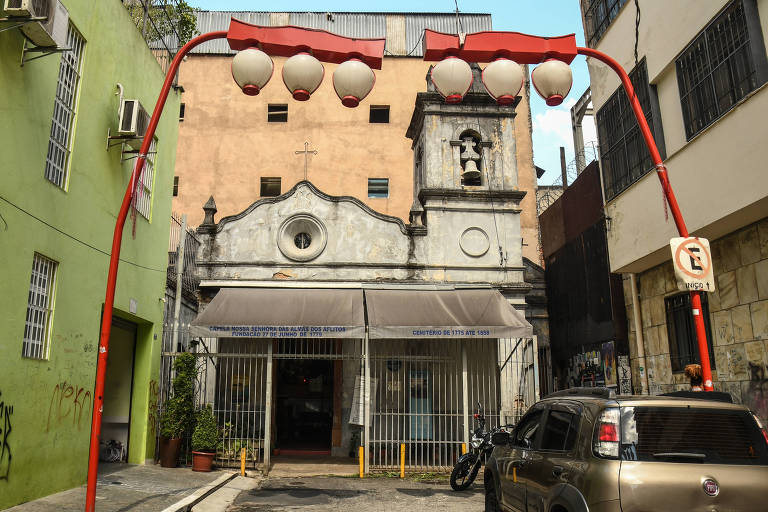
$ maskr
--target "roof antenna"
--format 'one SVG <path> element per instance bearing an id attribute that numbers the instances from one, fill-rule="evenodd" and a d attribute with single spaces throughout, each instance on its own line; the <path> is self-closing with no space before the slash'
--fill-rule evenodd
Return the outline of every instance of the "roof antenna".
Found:
<path id="1" fill-rule="evenodd" d="M 460 47 L 463 47 L 466 38 L 466 34 L 463 29 L 459 15 L 460 11 L 459 9 L 457 0 L 454 0 L 456 8 L 455 10 L 456 16 L 457 29 L 457 33 L 459 40 Z"/>

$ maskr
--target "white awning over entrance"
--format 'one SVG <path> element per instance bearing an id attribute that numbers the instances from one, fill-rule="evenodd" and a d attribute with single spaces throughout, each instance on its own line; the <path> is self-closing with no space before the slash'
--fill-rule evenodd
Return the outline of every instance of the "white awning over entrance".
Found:
<path id="1" fill-rule="evenodd" d="M 363 308 L 363 293 L 361 289 L 301 289 L 279 288 L 223 288 L 191 324 L 190 331 L 192 335 L 207 337 L 282 338 L 363 338 L 365 331 Z"/>
<path id="2" fill-rule="evenodd" d="M 366 289 L 365 293 L 370 339 L 399 338 L 531 338 L 533 328 L 525 319 L 522 313 L 517 311 L 496 289 L 423 290 Z"/>

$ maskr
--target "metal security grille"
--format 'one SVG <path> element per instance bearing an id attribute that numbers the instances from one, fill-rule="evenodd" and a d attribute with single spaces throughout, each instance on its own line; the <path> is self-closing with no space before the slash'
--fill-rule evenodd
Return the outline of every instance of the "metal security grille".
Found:
<path id="1" fill-rule="evenodd" d="M 370 342 L 371 402 L 370 406 L 371 434 L 369 445 L 370 469 L 397 468 L 400 464 L 400 445 L 405 443 L 405 467 L 411 470 L 446 469 L 451 467 L 460 453 L 468 431 L 473 429 L 472 418 L 478 403 L 483 406 L 489 428 L 498 425 L 500 408 L 496 340 L 382 340 Z"/>
<path id="2" fill-rule="evenodd" d="M 617 16 L 620 9 L 625 4 L 627 0 L 582 0 L 582 7 L 584 11 L 585 24 L 587 35 L 588 45 L 593 48 L 601 38 L 611 23 Z"/>
<path id="3" fill-rule="evenodd" d="M 29 294 L 22 351 L 23 357 L 45 359 L 47 356 L 53 307 L 53 297 L 55 289 L 55 278 L 57 262 L 35 253 L 33 261 Z"/>
<path id="4" fill-rule="evenodd" d="M 602 153 L 601 158 L 606 200 L 610 200 L 646 174 L 653 167 L 650 155 L 645 145 L 635 117 L 623 87 L 619 87 L 597 113 L 598 136 Z M 658 129 L 654 124 L 659 119 L 654 119 L 651 87 L 648 82 L 646 63 L 644 58 L 629 74 L 634 90 L 655 139 Z M 659 149 L 663 154 L 663 146 Z"/>
<path id="5" fill-rule="evenodd" d="M 157 148 L 157 142 L 154 138 L 150 145 L 146 158 L 143 170 L 141 174 L 140 184 L 137 190 L 137 196 L 135 200 L 135 207 L 136 211 L 148 220 L 150 219 L 152 200 L 152 193 L 155 173 L 154 164 Z"/>
<path id="6" fill-rule="evenodd" d="M 45 177 L 58 186 L 62 188 L 66 187 L 68 169 L 72 138 L 71 133 L 72 125 L 75 114 L 78 87 L 80 79 L 81 62 L 84 40 L 74 27 L 70 24 L 68 28 L 67 39 L 67 47 L 71 49 L 63 53 L 61 58 L 57 86 L 51 130 L 46 160 Z"/>
<path id="7" fill-rule="evenodd" d="M 676 61 L 677 75 L 687 139 L 691 138 L 729 110 L 740 100 L 757 87 L 757 79 L 754 60 L 750 47 L 750 36 L 742 1 L 736 1 L 721 14 L 699 35 Z"/>
<path id="8" fill-rule="evenodd" d="M 682 371 L 686 365 L 699 361 L 698 343 L 696 338 L 690 296 L 689 292 L 665 298 L 665 304 L 668 336 L 670 349 L 670 360 L 673 371 Z M 712 345 L 712 337 L 708 306 L 707 294 L 701 294 L 701 308 L 704 321 L 711 368 L 716 369 L 715 365 L 714 352 Z"/>

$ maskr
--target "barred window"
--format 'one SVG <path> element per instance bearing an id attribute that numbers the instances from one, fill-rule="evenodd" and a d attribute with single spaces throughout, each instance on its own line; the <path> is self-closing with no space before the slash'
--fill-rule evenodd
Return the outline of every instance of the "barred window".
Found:
<path id="1" fill-rule="evenodd" d="M 389 178 L 368 178 L 368 198 L 387 198 L 389 194 Z"/>
<path id="2" fill-rule="evenodd" d="M 59 187 L 66 188 L 70 152 L 71 154 L 72 135 L 71 131 L 75 114 L 77 95 L 80 77 L 84 39 L 70 23 L 67 34 L 67 47 L 71 49 L 63 53 L 60 63 L 53 116 L 45 167 L 45 177 Z"/>
<path id="3" fill-rule="evenodd" d="M 152 196 L 155 170 L 154 165 L 156 154 L 157 140 L 153 139 L 150 145 L 146 158 L 142 174 L 141 173 L 140 184 L 137 188 L 137 194 L 134 205 L 136 211 L 148 220 L 150 220 L 152 201 Z"/>
<path id="4" fill-rule="evenodd" d="M 765 53 L 761 56 L 753 56 L 751 49 L 750 34 L 743 2 L 739 0 L 731 4 L 700 33 L 676 61 L 676 68 L 686 134 L 688 140 L 701 131 L 729 110 L 740 100 L 758 87 L 758 81 L 754 57 L 765 59 Z"/>
<path id="5" fill-rule="evenodd" d="M 606 201 L 611 199 L 627 188 L 648 172 L 653 166 L 651 159 L 625 91 L 623 87 L 619 87 L 597 113 L 596 117 L 599 143 L 601 150 L 601 161 Z M 655 87 L 648 83 L 646 62 L 644 58 L 629 74 L 635 93 L 661 153 L 664 159 L 664 145 Z"/>
<path id="6" fill-rule="evenodd" d="M 611 23 L 617 16 L 621 8 L 628 0 L 582 0 L 582 8 L 584 13 L 584 17 L 588 47 L 594 47 L 601 38 Z"/>
<path id="7" fill-rule="evenodd" d="M 671 365 L 673 371 L 682 371 L 686 365 L 700 362 L 697 339 L 691 306 L 691 298 L 690 293 L 683 293 L 665 298 L 665 304 Z M 704 321 L 711 368 L 715 369 L 715 365 L 707 297 L 707 293 L 701 293 L 701 311 Z"/>
<path id="8" fill-rule="evenodd" d="M 33 263 L 26 315 L 22 352 L 23 357 L 38 359 L 46 359 L 48 354 L 48 347 L 50 335 L 57 263 L 35 252 Z"/>

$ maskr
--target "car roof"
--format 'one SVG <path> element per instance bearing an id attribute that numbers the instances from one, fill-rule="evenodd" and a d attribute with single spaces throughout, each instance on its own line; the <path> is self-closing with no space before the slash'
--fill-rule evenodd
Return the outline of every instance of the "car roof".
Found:
<path id="1" fill-rule="evenodd" d="M 744 405 L 729 403 L 717 400 L 708 399 L 702 391 L 702 398 L 675 397 L 671 396 L 641 395 L 619 395 L 608 397 L 590 395 L 572 394 L 545 397 L 541 402 L 573 401 L 608 406 L 655 406 L 676 407 L 685 406 L 701 408 L 710 408 L 740 410 L 749 410 Z"/>

